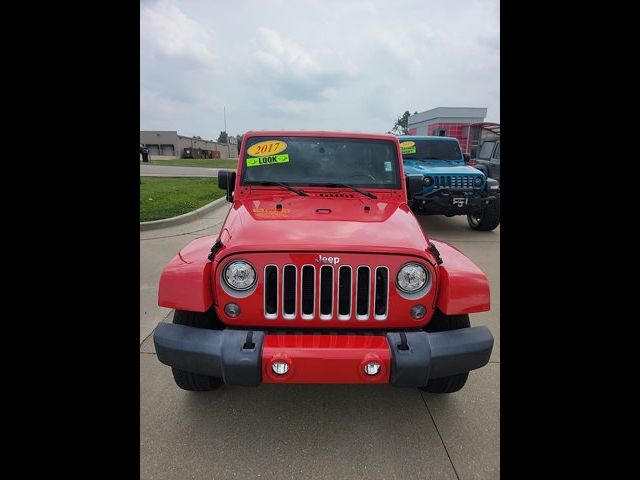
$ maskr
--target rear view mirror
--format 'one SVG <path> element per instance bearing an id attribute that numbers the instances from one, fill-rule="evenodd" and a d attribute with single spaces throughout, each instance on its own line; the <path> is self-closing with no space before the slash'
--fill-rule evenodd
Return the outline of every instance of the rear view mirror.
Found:
<path id="1" fill-rule="evenodd" d="M 223 170 L 218 170 L 218 187 L 226 191 L 226 200 L 229 202 L 233 202 L 233 192 L 235 187 L 236 173 L 235 171 Z"/>

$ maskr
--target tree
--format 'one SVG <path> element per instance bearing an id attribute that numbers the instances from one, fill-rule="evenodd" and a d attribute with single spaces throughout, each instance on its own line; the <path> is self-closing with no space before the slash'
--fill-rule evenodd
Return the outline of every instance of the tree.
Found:
<path id="1" fill-rule="evenodd" d="M 394 125 L 392 130 L 397 133 L 405 135 L 409 133 L 408 126 L 408 120 L 410 115 L 411 115 L 409 111 L 405 111 L 402 116 L 398 117 Z"/>
<path id="2" fill-rule="evenodd" d="M 243 134 L 237 134 L 236 137 L 237 143 L 237 147 L 238 153 L 240 153 L 240 149 L 243 137 Z"/>
<path id="3" fill-rule="evenodd" d="M 219 136 L 217 140 L 218 143 L 225 143 L 225 145 L 228 141 L 228 135 L 226 131 L 221 131 Z"/>

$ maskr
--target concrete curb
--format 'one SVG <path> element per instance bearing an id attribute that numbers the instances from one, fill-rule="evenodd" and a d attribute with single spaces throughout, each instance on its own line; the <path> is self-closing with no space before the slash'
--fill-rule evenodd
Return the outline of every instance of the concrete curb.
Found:
<path id="1" fill-rule="evenodd" d="M 218 199 L 191 212 L 171 218 L 145 222 L 140 222 L 140 231 L 147 231 L 186 223 L 202 217 L 223 206 L 227 203 L 225 195 L 224 197 Z"/>

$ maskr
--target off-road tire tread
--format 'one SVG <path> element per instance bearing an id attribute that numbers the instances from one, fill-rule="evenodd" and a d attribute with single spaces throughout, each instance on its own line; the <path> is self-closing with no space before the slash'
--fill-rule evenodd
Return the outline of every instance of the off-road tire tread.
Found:
<path id="1" fill-rule="evenodd" d="M 458 315 L 445 315 L 440 310 L 436 310 L 432 319 L 424 329 L 426 332 L 433 332 L 446 331 L 466 328 L 470 328 L 470 320 L 468 314 Z M 425 387 L 418 387 L 423 391 L 431 393 L 453 393 L 459 391 L 465 384 L 468 378 L 469 372 L 463 373 L 440 378 L 430 379 Z"/>
<path id="2" fill-rule="evenodd" d="M 175 382 L 179 388 L 189 391 L 210 391 L 219 388 L 223 383 L 221 378 L 204 375 L 186 371 L 172 367 L 172 371 Z M 199 328 L 216 329 L 220 329 L 221 325 L 212 307 L 208 312 L 198 312 L 178 310 L 174 311 L 173 322 L 175 324 Z"/>

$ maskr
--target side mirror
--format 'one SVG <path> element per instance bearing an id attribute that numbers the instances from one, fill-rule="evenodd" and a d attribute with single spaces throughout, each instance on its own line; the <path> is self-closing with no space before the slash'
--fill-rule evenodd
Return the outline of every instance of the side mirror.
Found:
<path id="1" fill-rule="evenodd" d="M 470 162 L 470 154 L 466 153 L 463 153 L 464 163 L 466 164 Z"/>
<path id="2" fill-rule="evenodd" d="M 414 195 L 421 192 L 423 187 L 423 181 L 424 177 L 421 175 L 407 175 L 406 178 L 407 196 L 408 194 L 409 199 Z"/>
<path id="3" fill-rule="evenodd" d="M 235 171 L 223 170 L 218 170 L 218 187 L 221 189 L 226 190 L 226 200 L 229 202 L 233 202 L 233 192 L 235 187 L 236 173 Z"/>

